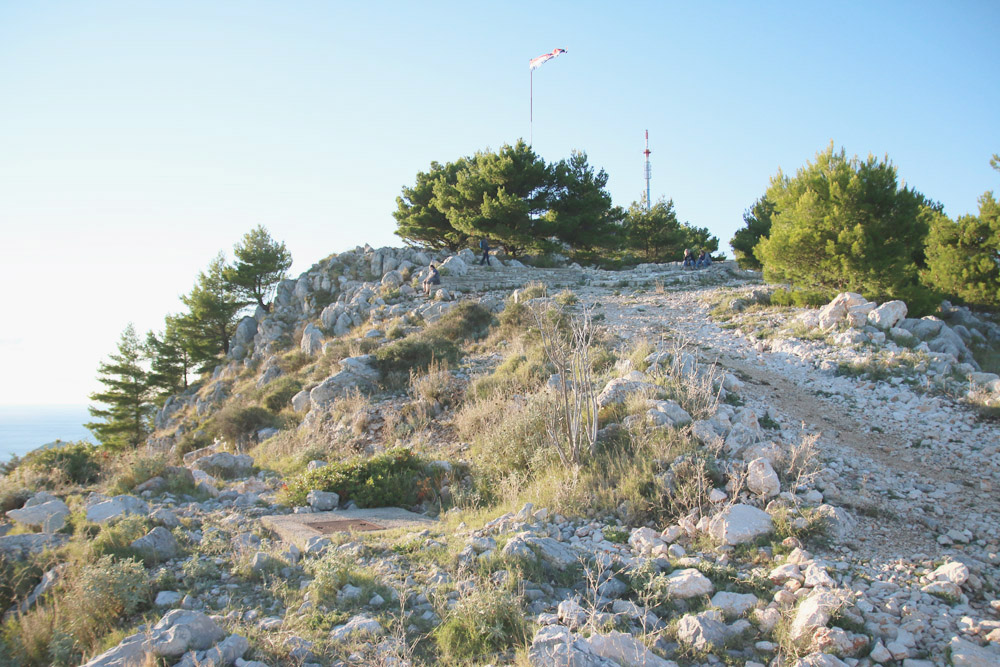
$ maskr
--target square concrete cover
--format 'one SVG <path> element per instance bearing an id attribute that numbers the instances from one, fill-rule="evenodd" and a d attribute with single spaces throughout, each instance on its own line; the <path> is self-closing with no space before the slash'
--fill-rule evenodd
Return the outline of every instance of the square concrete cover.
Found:
<path id="1" fill-rule="evenodd" d="M 261 521 L 262 525 L 276 533 L 283 541 L 304 549 L 307 541 L 316 536 L 328 536 L 337 532 L 366 532 L 404 528 L 423 528 L 436 522 L 431 518 L 399 508 L 389 507 L 333 511 L 327 512 L 262 516 Z"/>

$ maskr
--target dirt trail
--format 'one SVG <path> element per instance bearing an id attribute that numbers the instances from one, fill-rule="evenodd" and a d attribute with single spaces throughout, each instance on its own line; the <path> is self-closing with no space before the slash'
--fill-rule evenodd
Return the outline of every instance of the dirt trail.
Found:
<path id="1" fill-rule="evenodd" d="M 747 339 L 712 324 L 703 297 L 710 288 L 676 292 L 650 293 L 612 297 L 595 293 L 587 296 L 601 304 L 607 326 L 625 339 L 645 338 L 653 342 L 666 338 L 683 338 L 698 348 L 698 357 L 735 371 L 747 385 L 741 395 L 752 398 L 753 405 L 773 406 L 786 426 L 802 423 L 806 429 L 820 433 L 819 445 L 824 456 L 839 451 L 854 464 L 855 468 L 870 471 L 870 476 L 843 472 L 837 483 L 837 492 L 827 495 L 834 504 L 850 508 L 858 523 L 858 530 L 845 544 L 858 556 L 887 562 L 921 553 L 934 557 L 943 550 L 937 541 L 936 516 L 926 508 L 930 504 L 937 505 L 949 525 L 963 526 L 971 512 L 997 515 L 1000 510 L 1000 501 L 991 494 L 951 493 L 942 498 L 912 502 L 890 502 L 891 495 L 870 492 L 870 484 L 908 489 L 915 477 L 939 489 L 951 483 L 960 488 L 979 475 L 974 465 L 957 458 L 942 466 L 940 456 L 925 462 L 910 449 L 914 433 L 907 433 L 906 425 L 886 424 L 880 433 L 869 428 L 870 415 L 860 414 L 841 396 L 820 394 L 802 383 L 808 376 L 801 367 L 784 369 L 780 358 L 767 352 L 760 354 Z M 857 386 L 856 395 L 866 390 Z"/>

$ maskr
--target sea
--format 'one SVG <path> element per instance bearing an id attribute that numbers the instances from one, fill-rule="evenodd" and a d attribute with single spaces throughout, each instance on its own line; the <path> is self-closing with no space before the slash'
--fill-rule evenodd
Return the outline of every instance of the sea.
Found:
<path id="1" fill-rule="evenodd" d="M 21 456 L 43 445 L 59 440 L 70 442 L 84 440 L 94 442 L 93 435 L 84 427 L 84 423 L 91 421 L 86 405 L 42 405 L 12 406 L 0 406 L 0 462 L 5 462 L 11 459 L 13 455 Z"/>

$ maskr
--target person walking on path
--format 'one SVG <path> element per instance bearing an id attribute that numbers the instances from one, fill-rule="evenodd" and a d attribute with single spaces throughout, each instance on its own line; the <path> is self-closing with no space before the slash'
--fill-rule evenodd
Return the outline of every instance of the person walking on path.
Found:
<path id="1" fill-rule="evenodd" d="M 490 265 L 489 256 L 489 245 L 488 241 L 485 237 L 481 239 L 479 246 L 483 252 L 481 260 L 479 264 L 481 267 L 484 263 L 488 266 Z"/>

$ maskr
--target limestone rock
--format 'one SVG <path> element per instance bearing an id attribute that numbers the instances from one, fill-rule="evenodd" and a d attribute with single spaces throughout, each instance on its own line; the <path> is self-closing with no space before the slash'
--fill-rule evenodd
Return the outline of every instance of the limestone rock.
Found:
<path id="1" fill-rule="evenodd" d="M 535 558 L 537 552 L 537 557 L 554 567 L 561 570 L 578 563 L 584 555 L 581 551 L 571 546 L 548 537 L 539 537 L 528 532 L 523 532 L 514 536 L 503 549 L 504 555 L 516 555 L 520 557 Z"/>
<path id="2" fill-rule="evenodd" d="M 752 594 L 743 594 L 721 591 L 714 594 L 711 600 L 712 606 L 720 609 L 725 617 L 730 618 L 736 618 L 744 615 L 758 603 L 757 597 Z"/>
<path id="3" fill-rule="evenodd" d="M 374 366 L 375 359 L 373 355 L 361 355 L 359 356 L 346 358 L 340 361 L 340 371 L 328 377 L 319 385 L 310 391 L 310 401 L 313 406 L 325 406 L 336 398 L 357 387 L 368 386 L 377 382 L 380 377 L 380 373 Z"/>
<path id="4" fill-rule="evenodd" d="M 627 399 L 629 395 L 642 391 L 646 391 L 654 393 L 660 389 L 657 385 L 641 380 L 625 378 L 617 378 L 612 380 L 606 385 L 597 398 L 598 407 L 603 408 L 610 405 L 623 403 Z"/>
<path id="5" fill-rule="evenodd" d="M 694 567 L 672 572 L 666 579 L 667 593 L 672 598 L 686 599 L 703 595 L 709 595 L 713 592 L 714 587 L 710 580 Z"/>
<path id="6" fill-rule="evenodd" d="M 83 667 L 141 667 L 154 657 L 176 658 L 191 650 L 201 651 L 209 648 L 225 636 L 224 631 L 207 615 L 198 611 L 184 610 L 172 610 L 162 617 L 150 631 L 137 633 L 125 638 L 121 643 L 87 662 Z"/>
<path id="7" fill-rule="evenodd" d="M 817 589 L 809 593 L 796 610 L 790 629 L 790 635 L 793 640 L 797 640 L 805 636 L 811 636 L 816 629 L 827 625 L 833 613 L 846 603 L 843 594 L 835 590 L 823 589 Z"/>
<path id="8" fill-rule="evenodd" d="M 129 514 L 144 516 L 149 515 L 149 507 L 143 500 L 130 495 L 119 495 L 92 505 L 86 510 L 86 519 L 91 522 L 98 523 L 105 523 Z"/>
<path id="9" fill-rule="evenodd" d="M 951 651 L 951 664 L 955 667 L 994 667 L 1000 663 L 1000 651 L 995 647 L 980 647 L 958 636 L 952 638 L 949 644 Z"/>
<path id="10" fill-rule="evenodd" d="M 360 614 L 353 617 L 345 624 L 336 627 L 331 630 L 330 637 L 331 641 L 344 641 L 353 636 L 365 638 L 372 638 L 382 636 L 385 632 L 380 623 L 369 614 Z"/>
<path id="11" fill-rule="evenodd" d="M 193 467 L 215 477 L 228 478 L 244 477 L 249 474 L 253 466 L 253 459 L 248 455 L 234 455 L 227 452 L 219 452 L 200 458 L 194 462 Z"/>
<path id="12" fill-rule="evenodd" d="M 671 400 L 651 400 L 649 403 L 649 408 L 647 415 L 654 424 L 660 426 L 681 427 L 691 423 L 693 418 L 675 401 Z"/>
<path id="13" fill-rule="evenodd" d="M 317 490 L 312 490 L 307 495 L 307 502 L 315 511 L 328 511 L 335 510 L 338 506 L 341 498 L 336 493 Z"/>
<path id="14" fill-rule="evenodd" d="M 310 392 L 307 390 L 301 390 L 292 397 L 291 402 L 292 407 L 295 412 L 298 413 L 308 412 L 311 406 Z"/>
<path id="15" fill-rule="evenodd" d="M 624 667 L 676 667 L 676 663 L 661 658 L 653 653 L 640 641 L 635 637 L 626 633 L 613 631 L 608 634 L 595 633 L 586 640 L 592 653 L 598 656 L 611 660 L 615 663 Z"/>
<path id="16" fill-rule="evenodd" d="M 54 533 L 64 526 L 66 517 L 71 513 L 68 507 L 62 500 L 56 498 L 36 504 L 27 503 L 23 508 L 10 510 L 5 514 L 8 518 L 30 527 L 40 528 L 44 533 Z"/>
<path id="17" fill-rule="evenodd" d="M 144 536 L 133 541 L 130 546 L 145 557 L 158 561 L 168 560 L 177 556 L 180 551 L 180 547 L 171 532 L 162 526 L 156 526 Z"/>
<path id="18" fill-rule="evenodd" d="M 762 535 L 769 533 L 773 530 L 773 524 L 769 515 L 765 512 L 749 505 L 737 504 L 724 510 L 715 516 L 709 523 L 709 534 L 715 539 L 723 544 L 736 545 L 751 541 Z"/>
<path id="19" fill-rule="evenodd" d="M 308 323 L 303 332 L 300 344 L 300 351 L 309 356 L 314 356 L 318 354 L 322 351 L 323 341 L 323 334 L 321 330 L 311 323 Z"/>
<path id="20" fill-rule="evenodd" d="M 845 509 L 827 504 L 822 504 L 817 507 L 815 511 L 824 523 L 828 535 L 838 540 L 848 537 L 853 534 L 857 527 L 857 522 Z"/>
<path id="21" fill-rule="evenodd" d="M 452 256 L 448 258 L 438 267 L 442 276 L 463 276 L 469 272 L 469 266 L 460 256 Z"/>
<path id="22" fill-rule="evenodd" d="M 752 492 L 767 498 L 776 496 L 781 492 L 779 479 L 770 462 L 764 458 L 758 458 L 751 461 L 748 466 L 748 476 L 747 483 L 749 488 Z"/>
<path id="23" fill-rule="evenodd" d="M 692 647 L 697 650 L 707 651 L 723 646 L 729 636 L 729 632 L 719 613 L 710 611 L 697 614 L 688 614 L 683 616 L 677 624 L 677 642 Z"/>
<path id="24" fill-rule="evenodd" d="M 620 667 L 619 663 L 595 654 L 591 651 L 587 642 L 573 635 L 568 628 L 558 625 L 549 625 L 539 629 L 533 638 L 528 657 L 530 666 L 536 667 Z"/>
<path id="25" fill-rule="evenodd" d="M 870 312 L 867 317 L 868 322 L 879 329 L 890 330 L 895 327 L 906 317 L 907 309 L 905 302 L 898 300 L 894 300 L 882 304 Z"/>

